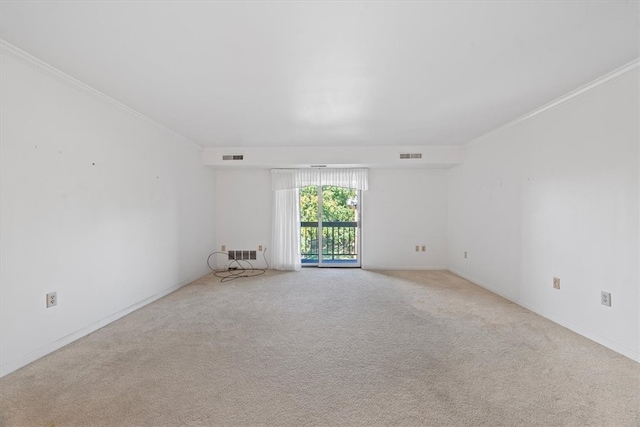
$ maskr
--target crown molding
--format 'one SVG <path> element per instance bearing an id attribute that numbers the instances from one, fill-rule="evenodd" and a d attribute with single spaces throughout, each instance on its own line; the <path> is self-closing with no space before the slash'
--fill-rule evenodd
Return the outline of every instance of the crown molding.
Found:
<path id="1" fill-rule="evenodd" d="M 476 138 L 463 145 L 463 147 L 470 147 L 480 142 L 486 138 L 508 128 L 539 115 L 558 107 L 569 101 L 584 95 L 589 92 L 619 79 L 631 72 L 640 68 L 640 57 L 625 65 L 590 82 L 534 110 Z"/>
<path id="2" fill-rule="evenodd" d="M 0 51 L 8 55 L 35 70 L 73 89 L 77 90 L 102 102 L 117 108 L 142 121 L 149 124 L 181 141 L 191 144 L 202 150 L 204 147 L 181 134 L 161 124 L 147 116 L 82 82 L 11 44 L 1 39 L 0 40 Z"/>

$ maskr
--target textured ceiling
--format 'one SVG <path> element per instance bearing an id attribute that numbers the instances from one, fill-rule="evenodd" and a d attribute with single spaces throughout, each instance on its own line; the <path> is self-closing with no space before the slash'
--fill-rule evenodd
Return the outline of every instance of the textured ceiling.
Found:
<path id="1" fill-rule="evenodd" d="M 202 145 L 214 147 L 434 145 L 463 144 L 639 57 L 639 3 L 635 1 L 606 2 L 580 1 L 556 2 L 225 2 L 85 1 L 1 2 L 1 38 Z"/>

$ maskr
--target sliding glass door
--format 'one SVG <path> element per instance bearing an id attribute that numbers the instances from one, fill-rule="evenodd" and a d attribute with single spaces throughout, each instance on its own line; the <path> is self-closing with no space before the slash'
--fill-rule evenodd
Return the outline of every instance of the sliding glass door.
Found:
<path id="1" fill-rule="evenodd" d="M 300 189 L 301 253 L 303 266 L 337 267 L 360 267 L 359 255 L 361 234 L 360 229 L 361 208 L 360 204 L 361 196 L 359 191 L 349 188 L 330 186 L 311 186 Z"/>

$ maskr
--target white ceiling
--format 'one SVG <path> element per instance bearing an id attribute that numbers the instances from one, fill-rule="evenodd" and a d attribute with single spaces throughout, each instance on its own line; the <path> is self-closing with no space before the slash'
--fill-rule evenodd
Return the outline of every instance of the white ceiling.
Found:
<path id="1" fill-rule="evenodd" d="M 444 145 L 465 143 L 572 90 L 640 56 L 639 1 L 620 1 L 336 2 L 83 1 L 1 2 L 1 38 L 206 147 Z"/>

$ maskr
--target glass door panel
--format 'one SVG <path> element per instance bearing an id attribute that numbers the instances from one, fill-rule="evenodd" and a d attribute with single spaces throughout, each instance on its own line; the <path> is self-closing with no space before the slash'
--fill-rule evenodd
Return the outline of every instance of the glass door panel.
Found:
<path id="1" fill-rule="evenodd" d="M 319 226 L 318 219 L 319 215 L 318 186 L 309 186 L 300 189 L 300 205 L 301 227 L 301 261 L 303 266 L 319 265 Z"/>
<path id="2" fill-rule="evenodd" d="M 328 186 L 311 186 L 300 189 L 301 241 L 301 257 L 302 264 L 307 266 L 354 267 L 360 267 L 359 253 L 360 249 L 360 220 L 359 191 L 347 188 Z"/>
<path id="3" fill-rule="evenodd" d="M 322 249 L 319 265 L 336 267 L 341 266 L 359 266 L 358 254 L 359 250 L 358 203 L 358 191 L 354 189 L 329 186 L 323 186 L 321 192 L 321 219 Z"/>

